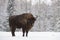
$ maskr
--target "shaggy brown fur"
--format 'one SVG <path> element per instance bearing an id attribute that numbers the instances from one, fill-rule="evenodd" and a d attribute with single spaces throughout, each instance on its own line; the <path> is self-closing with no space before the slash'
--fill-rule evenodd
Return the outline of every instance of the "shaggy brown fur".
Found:
<path id="1" fill-rule="evenodd" d="M 28 36 L 28 31 L 32 28 L 34 23 L 36 19 L 37 18 L 33 17 L 34 16 L 30 13 L 23 13 L 25 14 L 17 15 L 16 15 L 9 17 L 9 25 L 11 30 L 12 36 L 15 36 L 15 33 L 14 33 L 17 27 L 18 28 L 22 28 L 23 34 L 23 38 L 26 31 L 26 36 Z"/>

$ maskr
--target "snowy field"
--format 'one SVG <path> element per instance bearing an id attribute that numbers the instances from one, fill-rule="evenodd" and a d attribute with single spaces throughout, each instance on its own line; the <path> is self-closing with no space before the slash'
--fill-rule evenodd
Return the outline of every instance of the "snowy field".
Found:
<path id="1" fill-rule="evenodd" d="M 58 32 L 29 32 L 28 37 L 24 36 L 26 37 L 22 37 L 22 32 L 15 32 L 16 36 L 14 37 L 12 37 L 10 32 L 0 32 L 0 40 L 60 40 L 60 33 Z"/>

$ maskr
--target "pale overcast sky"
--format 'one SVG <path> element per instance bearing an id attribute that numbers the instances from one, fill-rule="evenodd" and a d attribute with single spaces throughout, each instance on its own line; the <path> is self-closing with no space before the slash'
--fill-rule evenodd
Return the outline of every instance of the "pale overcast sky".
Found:
<path id="1" fill-rule="evenodd" d="M 43 2 L 47 4 L 47 5 L 51 5 L 52 4 L 51 0 L 40 0 L 42 4 L 42 2 Z M 38 0 L 32 0 L 32 5 L 36 4 L 36 3 L 40 1 Z M 31 0 L 26 0 L 29 1 Z"/>
<path id="2" fill-rule="evenodd" d="M 47 5 L 51 5 L 52 3 L 52 1 L 50 0 L 40 0 L 40 4 L 41 3 L 43 3 L 43 2 L 47 4 Z M 39 2 L 39 0 L 32 0 L 32 5 L 37 4 L 35 3 Z M 31 0 L 26 0 L 29 2 Z M 19 1 L 21 0 L 17 0 Z"/>

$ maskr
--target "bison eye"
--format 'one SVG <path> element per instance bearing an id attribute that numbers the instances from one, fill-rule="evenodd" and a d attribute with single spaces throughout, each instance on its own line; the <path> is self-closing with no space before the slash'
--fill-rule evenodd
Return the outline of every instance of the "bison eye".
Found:
<path id="1" fill-rule="evenodd" d="M 37 19 L 33 18 L 31 19 L 34 21 Z"/>

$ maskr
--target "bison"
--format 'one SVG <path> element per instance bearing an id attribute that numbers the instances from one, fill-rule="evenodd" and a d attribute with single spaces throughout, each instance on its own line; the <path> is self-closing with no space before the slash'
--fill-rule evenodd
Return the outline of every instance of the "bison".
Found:
<path id="1" fill-rule="evenodd" d="M 12 36 L 15 36 L 15 31 L 17 27 L 18 29 L 22 28 L 23 36 L 23 38 L 26 31 L 26 38 L 28 35 L 28 31 L 32 28 L 35 21 L 37 17 L 32 17 L 34 16 L 30 13 L 24 13 L 20 15 L 18 15 L 10 16 L 9 19 L 9 25 L 11 30 Z"/>

